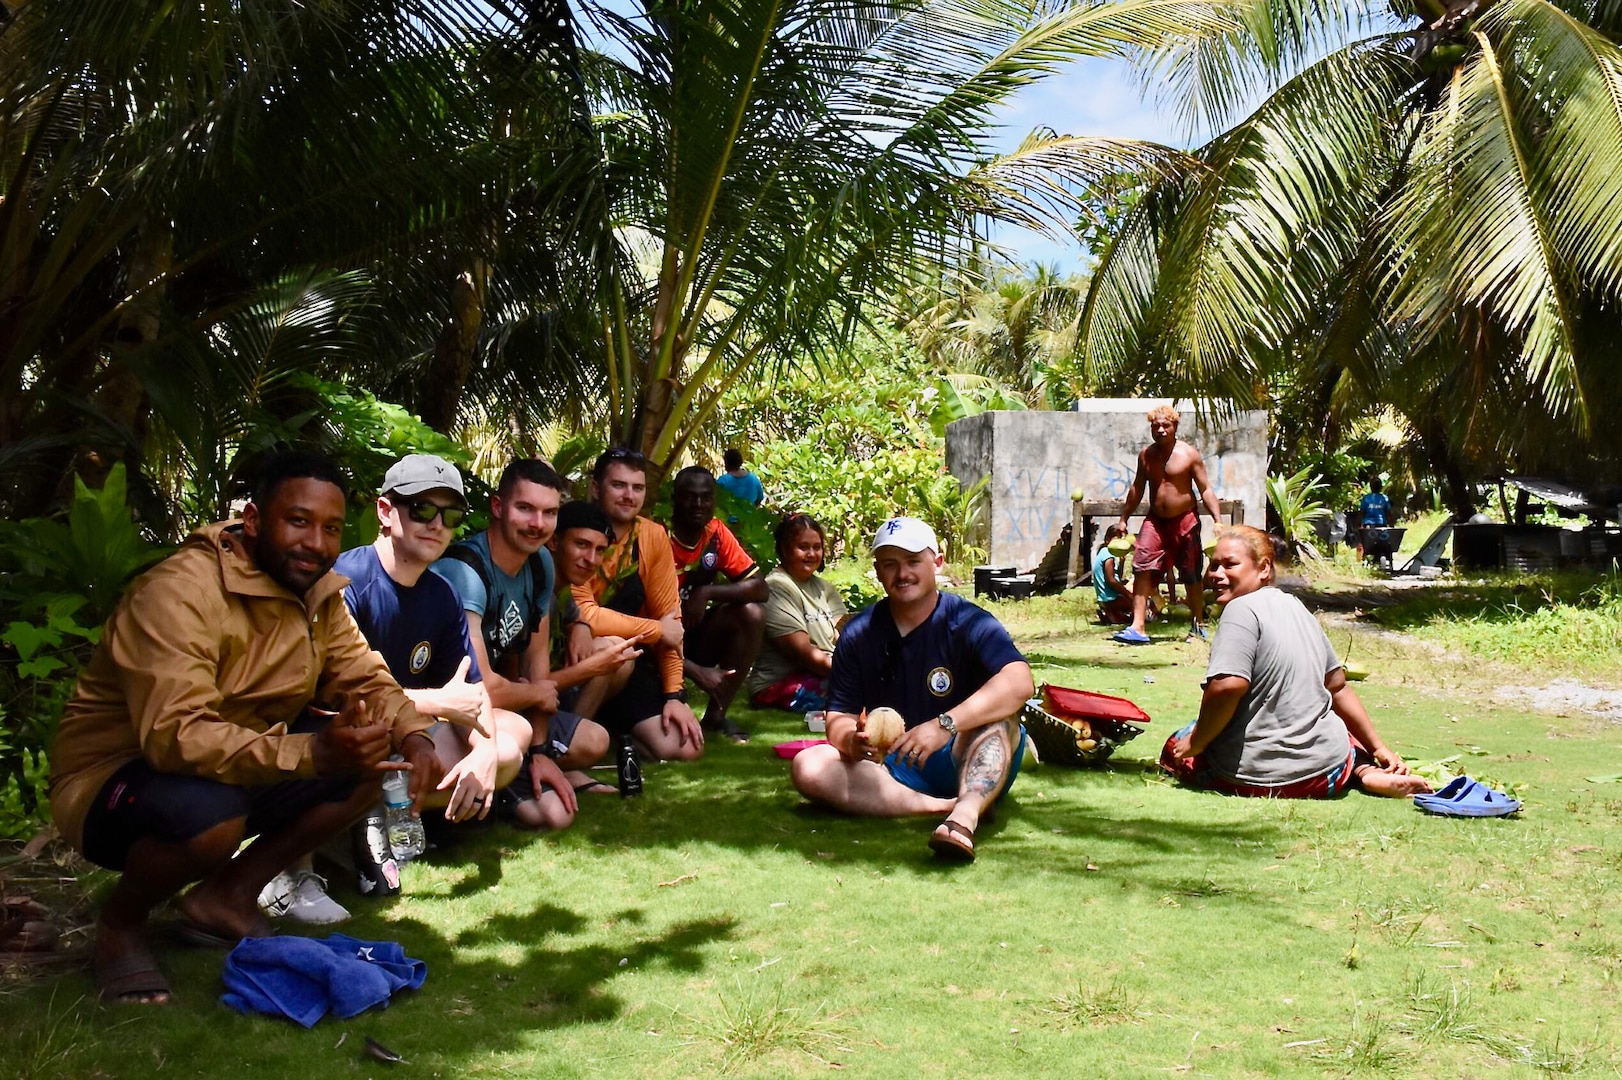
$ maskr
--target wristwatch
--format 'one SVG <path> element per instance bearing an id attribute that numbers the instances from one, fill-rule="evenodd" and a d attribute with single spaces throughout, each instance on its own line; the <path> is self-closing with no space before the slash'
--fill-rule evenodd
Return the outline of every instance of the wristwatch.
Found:
<path id="1" fill-rule="evenodd" d="M 957 725 L 955 719 L 948 713 L 944 712 L 937 717 L 937 721 L 942 729 L 952 736 L 957 735 Z"/>

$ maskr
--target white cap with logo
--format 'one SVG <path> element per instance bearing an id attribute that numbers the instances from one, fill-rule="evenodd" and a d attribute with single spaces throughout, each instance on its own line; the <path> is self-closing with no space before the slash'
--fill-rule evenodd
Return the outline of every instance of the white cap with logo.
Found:
<path id="1" fill-rule="evenodd" d="M 456 466 L 442 458 L 426 454 L 411 454 L 402 458 L 389 469 L 383 481 L 382 492 L 391 492 L 406 496 L 419 494 L 430 490 L 447 489 L 459 495 L 465 504 L 466 498 L 462 477 Z"/>
<path id="2" fill-rule="evenodd" d="M 884 547 L 896 547 L 909 552 L 921 552 L 926 550 L 939 554 L 940 546 L 933 528 L 923 521 L 912 517 L 896 517 L 885 522 L 877 529 L 870 551 L 875 552 Z"/>

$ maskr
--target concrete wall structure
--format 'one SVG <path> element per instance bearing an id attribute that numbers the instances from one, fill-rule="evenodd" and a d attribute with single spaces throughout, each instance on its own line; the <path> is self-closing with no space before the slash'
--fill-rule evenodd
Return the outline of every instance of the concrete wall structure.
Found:
<path id="1" fill-rule="evenodd" d="M 1059 537 L 1072 512 L 1072 494 L 1080 489 L 1088 501 L 1124 500 L 1135 472 L 1138 453 L 1150 442 L 1146 411 L 1168 399 L 1083 399 L 1075 412 L 988 412 L 954 422 L 946 428 L 946 468 L 966 487 L 989 475 L 986 493 L 989 535 L 978 538 L 993 564 L 1033 568 Z M 1242 412 L 1225 421 L 1200 422 L 1191 403 L 1175 402 L 1182 415 L 1179 436 L 1200 449 L 1219 498 L 1243 501 L 1245 522 L 1260 526 L 1265 521 L 1265 481 L 1267 469 L 1267 414 L 1263 411 Z"/>

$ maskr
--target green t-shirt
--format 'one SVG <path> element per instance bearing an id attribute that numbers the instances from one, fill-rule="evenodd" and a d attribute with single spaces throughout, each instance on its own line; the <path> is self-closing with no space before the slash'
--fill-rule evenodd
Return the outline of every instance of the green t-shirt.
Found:
<path id="1" fill-rule="evenodd" d="M 766 610 L 763 646 L 748 680 L 747 689 L 750 695 L 793 675 L 802 673 L 794 660 L 776 646 L 776 639 L 798 632 L 806 632 L 815 648 L 832 653 L 838 639 L 838 622 L 846 613 L 843 597 L 833 584 L 815 575 L 803 583 L 797 583 L 780 566 L 766 577 L 769 594 Z"/>

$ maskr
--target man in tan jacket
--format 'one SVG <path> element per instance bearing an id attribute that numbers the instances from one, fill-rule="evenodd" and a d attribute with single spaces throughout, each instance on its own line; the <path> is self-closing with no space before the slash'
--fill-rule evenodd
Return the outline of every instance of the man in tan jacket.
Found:
<path id="1" fill-rule="evenodd" d="M 100 911 L 94 965 L 100 993 L 111 1001 L 166 1003 L 170 989 L 144 937 L 149 913 L 196 881 L 179 900 L 179 936 L 191 943 L 224 947 L 268 931 L 255 897 L 276 872 L 344 830 L 377 800 L 381 774 L 389 768 L 410 767 L 414 810 L 444 774 L 425 731 L 429 725 L 360 634 L 341 597 L 346 579 L 330 571 L 339 551 L 345 513 L 345 482 L 330 461 L 315 455 L 285 452 L 267 462 L 241 520 L 207 527 L 131 586 L 112 615 L 64 713 L 52 754 L 51 804 L 60 833 L 92 861 L 122 874 Z M 385 764 L 395 750 L 406 764 Z M 237 855 L 245 838 L 258 838 Z"/>

